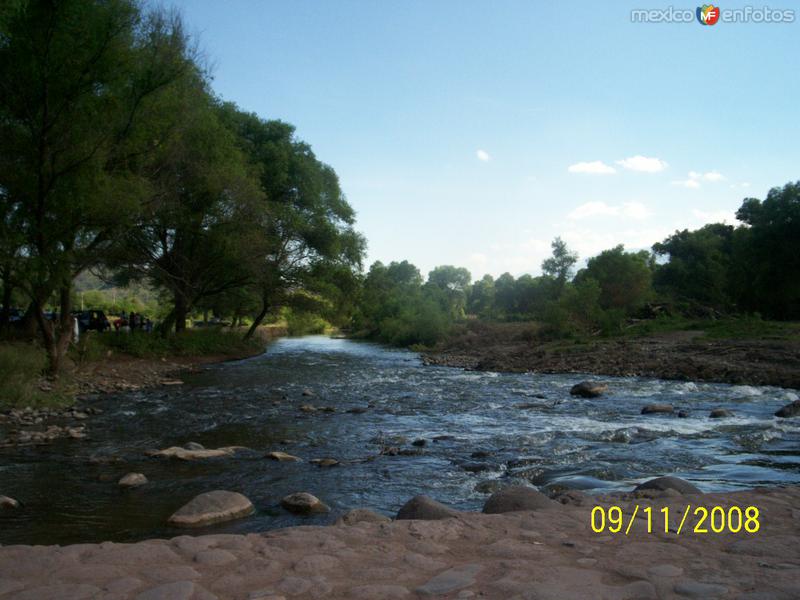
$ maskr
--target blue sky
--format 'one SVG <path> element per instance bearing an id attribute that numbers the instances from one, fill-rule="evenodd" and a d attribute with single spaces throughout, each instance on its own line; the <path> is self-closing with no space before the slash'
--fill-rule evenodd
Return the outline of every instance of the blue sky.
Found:
<path id="1" fill-rule="evenodd" d="M 674 231 L 732 217 L 744 197 L 763 198 L 769 188 L 800 178 L 800 137 L 798 59 L 800 55 L 800 11 L 792 24 L 632 24 L 632 8 L 696 8 L 696 4 L 646 0 L 634 2 L 578 2 L 399 0 L 174 0 L 212 67 L 215 92 L 246 110 L 295 124 L 298 136 L 311 144 L 318 157 L 335 168 L 369 245 L 367 262 L 409 259 L 425 273 L 441 263 L 468 267 L 473 275 L 538 273 L 551 241 L 558 234 L 585 259 L 620 242 L 630 249 L 646 248 Z M 771 8 L 796 8 L 788 0 Z"/>

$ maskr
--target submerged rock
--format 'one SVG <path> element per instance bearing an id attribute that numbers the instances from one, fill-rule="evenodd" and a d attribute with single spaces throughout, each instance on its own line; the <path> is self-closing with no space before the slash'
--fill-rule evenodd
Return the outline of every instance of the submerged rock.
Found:
<path id="1" fill-rule="evenodd" d="M 318 498 L 311 494 L 306 492 L 297 492 L 284 497 L 281 501 L 281 506 L 288 511 L 298 514 L 306 514 L 325 513 L 330 511 L 330 508 Z"/>
<path id="2" fill-rule="evenodd" d="M 459 512 L 451 508 L 424 495 L 419 495 L 412 498 L 401 507 L 397 514 L 396 519 L 401 520 L 437 520 L 454 517 L 458 516 Z"/>
<path id="3" fill-rule="evenodd" d="M 692 484 L 682 479 L 671 476 L 665 476 L 652 479 L 641 484 L 634 488 L 634 492 L 646 490 L 652 490 L 661 491 L 674 490 L 681 494 L 702 494 L 701 490 Z"/>
<path id="4" fill-rule="evenodd" d="M 482 512 L 486 514 L 499 514 L 509 512 L 535 510 L 553 508 L 558 505 L 545 495 L 538 491 L 530 487 L 522 486 L 509 486 L 493 494 L 489 497 L 484 505 Z"/>
<path id="5" fill-rule="evenodd" d="M 785 418 L 789 418 L 794 417 L 800 415 L 800 400 L 795 400 L 795 401 L 784 406 L 782 408 L 775 412 L 775 416 Z"/>
<path id="6" fill-rule="evenodd" d="M 649 404 L 641 409 L 641 414 L 657 414 L 659 413 L 670 414 L 674 412 L 673 406 L 669 404 Z"/>
<path id="7" fill-rule="evenodd" d="M 307 388 L 303 390 L 301 395 L 305 397 L 311 397 L 315 396 L 314 392 L 309 388 Z"/>
<path id="8" fill-rule="evenodd" d="M 349 511 L 340 517 L 336 522 L 337 525 L 353 525 L 360 522 L 380 523 L 391 522 L 390 518 L 386 516 L 365 508 L 357 508 Z"/>
<path id="9" fill-rule="evenodd" d="M 180 527 L 197 527 L 244 517 L 254 512 L 254 507 L 250 500 L 241 494 L 222 490 L 218 490 L 198 495 L 172 515 L 168 520 L 168 524 Z"/>
<path id="10" fill-rule="evenodd" d="M 265 457 L 274 460 L 281 462 L 299 462 L 303 460 L 298 457 L 284 452 L 278 451 L 273 451 L 266 454 Z"/>
<path id="11" fill-rule="evenodd" d="M 709 415 L 709 418 L 726 418 L 733 417 L 734 413 L 727 409 L 722 408 L 718 408 L 712 410 Z"/>
<path id="12" fill-rule="evenodd" d="M 586 398 L 593 398 L 599 396 L 608 391 L 608 385 L 598 382 L 583 381 L 573 386 L 570 390 L 570 394 Z"/>
<path id="13" fill-rule="evenodd" d="M 118 481 L 118 485 L 122 487 L 137 487 L 148 483 L 148 480 L 144 474 L 140 473 L 134 473 L 132 472 L 125 475 Z"/>
<path id="14" fill-rule="evenodd" d="M 312 459 L 310 462 L 320 467 L 330 467 L 337 466 L 341 463 L 337 460 L 332 458 L 318 458 L 316 459 Z"/>

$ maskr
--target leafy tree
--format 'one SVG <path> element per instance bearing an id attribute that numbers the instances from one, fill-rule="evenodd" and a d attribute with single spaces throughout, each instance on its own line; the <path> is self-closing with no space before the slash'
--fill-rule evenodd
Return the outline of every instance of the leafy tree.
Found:
<path id="1" fill-rule="evenodd" d="M 592 279 L 599 285 L 600 293 L 598 300 L 600 307 L 604 309 L 618 309 L 629 314 L 644 304 L 652 296 L 652 274 L 650 256 L 648 251 L 626 252 L 621 244 L 612 249 L 604 251 L 589 260 L 585 269 L 580 272 L 576 280 Z"/>
<path id="2" fill-rule="evenodd" d="M 66 0 L 60 1 L 32 0 L 12 3 L 0 13 L 0 140 L 0 186 L 3 191 L 4 219 L 12 215 L 21 235 L 19 282 L 31 302 L 47 354 L 51 374 L 58 374 L 71 336 L 71 289 L 73 277 L 102 257 L 117 233 L 122 232 L 144 197 L 142 180 L 134 174 L 131 166 L 152 149 L 148 114 L 153 101 L 185 71 L 185 38 L 178 20 L 158 13 L 145 18 L 132 0 Z M 44 306 L 56 295 L 60 318 L 55 327 L 43 317 Z"/>
<path id="3" fill-rule="evenodd" d="M 494 311 L 495 297 L 495 283 L 492 275 L 486 274 L 482 279 L 478 280 L 469 288 L 467 302 L 467 312 L 485 318 L 491 317 Z"/>
<path id="4" fill-rule="evenodd" d="M 449 265 L 435 267 L 428 275 L 428 285 L 433 286 L 442 292 L 445 303 L 445 308 L 450 314 L 452 318 L 457 319 L 463 318 L 465 313 L 467 298 L 467 292 L 471 279 L 471 275 L 467 269 L 456 267 Z"/>
<path id="5" fill-rule="evenodd" d="M 572 270 L 578 259 L 578 254 L 569 250 L 566 244 L 560 237 L 556 237 L 551 244 L 552 252 L 552 256 L 542 262 L 542 271 L 548 276 L 553 278 L 557 283 L 558 290 L 561 290 L 566 282 L 570 280 L 572 276 Z"/>

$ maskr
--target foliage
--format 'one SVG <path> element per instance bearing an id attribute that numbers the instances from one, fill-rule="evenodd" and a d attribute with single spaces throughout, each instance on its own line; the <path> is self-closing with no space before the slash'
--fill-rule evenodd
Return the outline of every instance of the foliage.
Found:
<path id="1" fill-rule="evenodd" d="M 600 292 L 596 302 L 601 308 L 607 310 L 618 310 L 625 314 L 631 314 L 652 297 L 652 273 L 650 255 L 647 251 L 625 253 L 623 245 L 619 245 L 612 249 L 604 251 L 588 260 L 586 268 L 577 275 L 576 280 L 590 279 L 598 283 Z"/>
<path id="2" fill-rule="evenodd" d="M 45 352 L 39 347 L 32 344 L 22 343 L 0 344 L 0 406 L 21 407 L 57 406 L 69 403 L 69 396 L 65 391 L 66 382 L 61 381 L 55 390 L 44 391 L 40 388 L 45 382 L 43 375 L 47 362 Z M 53 385 L 47 382 L 48 388 Z"/>
<path id="3" fill-rule="evenodd" d="M 246 356 L 258 351 L 262 347 L 260 342 L 253 340 L 243 340 L 238 330 L 210 327 L 206 328 L 189 329 L 166 337 L 137 331 L 126 333 L 105 332 L 91 334 L 91 343 L 110 350 L 141 358 L 156 358 L 170 356 Z"/>

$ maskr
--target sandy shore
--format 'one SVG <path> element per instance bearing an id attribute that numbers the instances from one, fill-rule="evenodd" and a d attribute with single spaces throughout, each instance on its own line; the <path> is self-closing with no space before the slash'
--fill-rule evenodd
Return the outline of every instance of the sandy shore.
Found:
<path id="1" fill-rule="evenodd" d="M 109 598 L 146 600 L 233 599 L 321 599 L 384 600 L 422 598 L 530 600 L 692 598 L 788 599 L 800 597 L 800 487 L 763 489 L 725 494 L 678 495 L 661 491 L 653 497 L 627 495 L 591 498 L 576 496 L 581 505 L 557 504 L 540 510 L 490 515 L 471 513 L 436 521 L 361 522 L 324 527 L 296 527 L 259 534 L 188 536 L 130 544 L 103 543 L 60 547 L 0 546 L 0 598 L 22 600 Z M 676 531 L 686 505 L 707 507 L 756 506 L 760 512 L 760 531 L 753 533 L 694 534 L 692 516 L 679 536 Z M 620 505 L 627 520 L 638 503 L 639 511 L 629 534 L 593 533 L 589 523 L 593 506 Z M 652 506 L 655 515 L 665 506 L 671 507 L 670 533 L 663 533 L 663 521 L 654 526 L 655 533 L 646 533 L 645 506 Z"/>
<path id="2" fill-rule="evenodd" d="M 478 331 L 467 331 L 448 340 L 435 350 L 425 354 L 424 361 L 431 364 L 487 371 L 559 373 L 583 373 L 612 376 L 638 376 L 677 380 L 703 381 L 749 385 L 770 385 L 787 388 L 800 388 L 800 342 L 793 340 L 765 340 L 711 339 L 704 338 L 701 331 L 681 331 L 643 337 L 600 339 L 580 344 L 564 341 L 544 343 L 522 339 L 519 323 L 500 326 L 488 326 Z"/>

